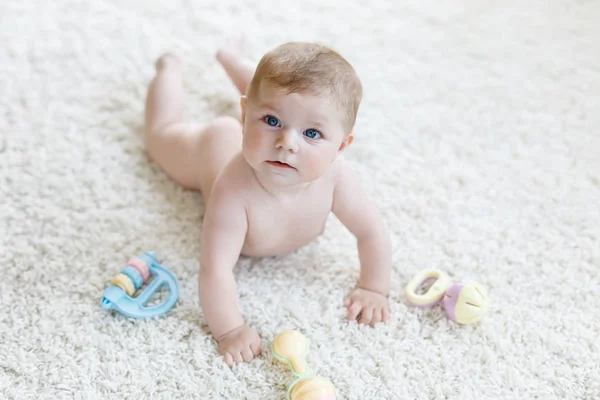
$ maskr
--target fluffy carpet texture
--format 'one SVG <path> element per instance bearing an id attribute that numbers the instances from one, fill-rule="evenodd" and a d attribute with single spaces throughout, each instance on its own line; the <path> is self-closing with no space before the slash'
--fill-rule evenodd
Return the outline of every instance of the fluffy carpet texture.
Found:
<path id="1" fill-rule="evenodd" d="M 0 399 L 282 399 L 294 377 L 266 351 L 254 362 L 231 369 L 225 366 L 206 327 L 197 297 L 197 273 L 204 204 L 199 193 L 180 188 L 147 159 L 142 140 L 144 100 L 156 58 L 167 49 L 183 57 L 187 118 L 207 121 L 220 114 L 239 115 L 237 92 L 215 60 L 215 51 L 234 31 L 247 34 L 247 56 L 256 62 L 266 50 L 287 40 L 313 40 L 332 45 L 352 62 L 363 81 L 365 94 L 356 129 L 356 141 L 347 153 L 380 209 L 392 234 L 394 250 L 390 321 L 372 329 L 344 321 L 343 301 L 357 280 L 359 268 L 355 240 L 333 216 L 323 237 L 290 256 L 266 259 L 242 258 L 235 269 L 242 312 L 262 337 L 264 350 L 281 329 L 297 328 L 310 339 L 309 365 L 318 374 L 331 379 L 343 399 L 596 399 L 600 397 L 600 107 L 600 3 L 589 1 L 478 2 L 308 1 L 193 1 L 117 0 L 43 2 L 3 0 L 0 13 Z M 134 256 L 151 249 L 157 252 L 161 263 L 173 270 L 181 285 L 180 301 L 168 315 L 140 322 L 101 309 L 99 301 L 108 281 Z M 442 268 L 457 280 L 472 277 L 488 287 L 492 301 L 488 317 L 473 327 L 451 323 L 440 308 L 416 309 L 408 306 L 402 290 L 413 274 L 430 267 Z"/>

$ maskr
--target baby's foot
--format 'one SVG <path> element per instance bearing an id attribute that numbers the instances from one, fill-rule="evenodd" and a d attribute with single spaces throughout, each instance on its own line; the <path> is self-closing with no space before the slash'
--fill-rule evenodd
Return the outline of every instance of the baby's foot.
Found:
<path id="1" fill-rule="evenodd" d="M 217 51 L 216 56 L 217 60 L 224 66 L 231 64 L 243 57 L 243 53 L 245 46 L 245 35 L 240 34 L 233 36 L 229 37 L 221 48 Z"/>
<path id="2" fill-rule="evenodd" d="M 159 72 L 165 68 L 168 67 L 180 67 L 181 65 L 181 60 L 177 56 L 172 53 L 165 53 L 160 57 L 159 57 L 155 64 L 156 71 Z"/>

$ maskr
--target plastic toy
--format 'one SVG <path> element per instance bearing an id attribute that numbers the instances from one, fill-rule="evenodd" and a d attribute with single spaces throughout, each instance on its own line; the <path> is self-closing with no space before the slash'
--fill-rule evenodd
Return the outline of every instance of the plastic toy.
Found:
<path id="1" fill-rule="evenodd" d="M 421 272 L 413 277 L 406 287 L 406 295 L 410 303 L 415 306 L 422 307 L 431 307 L 442 301 L 445 312 L 452 320 L 461 324 L 472 324 L 478 321 L 485 316 L 488 310 L 489 302 L 486 289 L 481 284 L 471 281 L 452 283 L 451 279 L 445 272 L 435 269 L 430 269 Z M 432 280 L 436 280 L 424 294 L 417 294 L 418 289 Z"/>
<path id="2" fill-rule="evenodd" d="M 150 318 L 162 315 L 168 312 L 177 301 L 179 294 L 179 288 L 177 280 L 169 270 L 158 263 L 154 252 L 146 252 L 138 257 L 132 259 L 123 270 L 110 281 L 110 286 L 104 290 L 100 306 L 104 309 L 117 311 L 129 317 L 136 318 Z M 148 307 L 145 306 L 148 301 L 163 285 L 167 285 L 169 289 L 169 296 L 160 304 Z M 143 291 L 134 297 L 135 292 L 147 281 L 152 274 L 153 279 Z"/>
<path id="3" fill-rule="evenodd" d="M 289 386 L 286 399 L 289 400 L 337 400 L 336 390 L 330 381 L 321 377 L 312 375 L 306 362 L 306 355 L 308 351 L 309 343 L 308 339 L 298 331 L 292 330 L 287 330 L 280 333 L 275 339 L 272 344 L 272 352 L 275 358 L 281 362 L 289 365 L 293 374 L 297 379 Z"/>

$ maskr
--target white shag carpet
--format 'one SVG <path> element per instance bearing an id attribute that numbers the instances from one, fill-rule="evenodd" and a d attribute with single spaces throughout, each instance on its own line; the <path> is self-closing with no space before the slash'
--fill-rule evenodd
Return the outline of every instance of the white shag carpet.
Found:
<path id="1" fill-rule="evenodd" d="M 266 351 L 251 364 L 226 368 L 205 326 L 197 296 L 197 266 L 204 205 L 198 193 L 182 190 L 147 159 L 142 143 L 143 105 L 155 58 L 171 49 L 184 57 L 187 117 L 206 121 L 219 114 L 239 115 L 237 93 L 213 58 L 217 48 L 231 32 L 242 31 L 248 35 L 247 55 L 255 60 L 273 46 L 289 40 L 316 40 L 335 47 L 353 63 L 363 80 L 365 97 L 358 120 L 356 141 L 348 153 L 380 207 L 392 234 L 394 248 L 391 321 L 374 329 L 345 323 L 343 301 L 358 277 L 358 261 L 353 239 L 333 217 L 323 238 L 292 255 L 274 259 L 242 259 L 236 268 L 241 308 L 249 323 L 259 330 L 266 350 L 277 333 L 286 328 L 300 329 L 312 342 L 308 363 L 318 374 L 332 379 L 342 399 L 594 399 L 600 396 L 600 29 L 600 3 L 592 1 L 424 2 L 215 1 L 1 1 L 0 13 L 0 399 L 282 399 L 293 376 Z M 174 271 L 181 285 L 180 301 L 168 316 L 148 321 L 131 320 L 100 309 L 102 290 L 130 257 L 154 249 L 163 263 Z M 458 326 L 447 319 L 440 308 L 422 310 L 407 307 L 402 288 L 416 272 L 429 267 L 442 268 L 457 279 L 471 277 L 488 286 L 492 300 L 489 316 L 477 326 Z"/>

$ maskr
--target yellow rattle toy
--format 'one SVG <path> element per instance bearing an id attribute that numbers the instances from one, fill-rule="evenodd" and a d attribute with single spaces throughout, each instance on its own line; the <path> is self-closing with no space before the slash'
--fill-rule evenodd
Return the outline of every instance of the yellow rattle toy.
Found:
<path id="1" fill-rule="evenodd" d="M 286 330 L 277 335 L 272 344 L 272 353 L 277 360 L 290 366 L 292 373 L 297 379 L 289 386 L 286 399 L 289 400 L 337 400 L 337 395 L 335 389 L 331 382 L 324 378 L 312 375 L 309 370 L 306 360 L 306 355 L 308 351 L 309 343 L 308 339 L 298 331 L 292 330 Z"/>
<path id="2" fill-rule="evenodd" d="M 421 272 L 413 277 L 406 287 L 406 296 L 411 304 L 418 307 L 430 307 L 442 301 L 446 314 L 453 320 L 461 324 L 472 324 L 478 321 L 485 316 L 488 310 L 489 300 L 486 289 L 481 284 L 471 281 L 452 283 L 450 277 L 443 271 L 436 269 L 430 269 Z M 424 294 L 417 294 L 418 289 L 433 280 L 435 281 Z"/>

